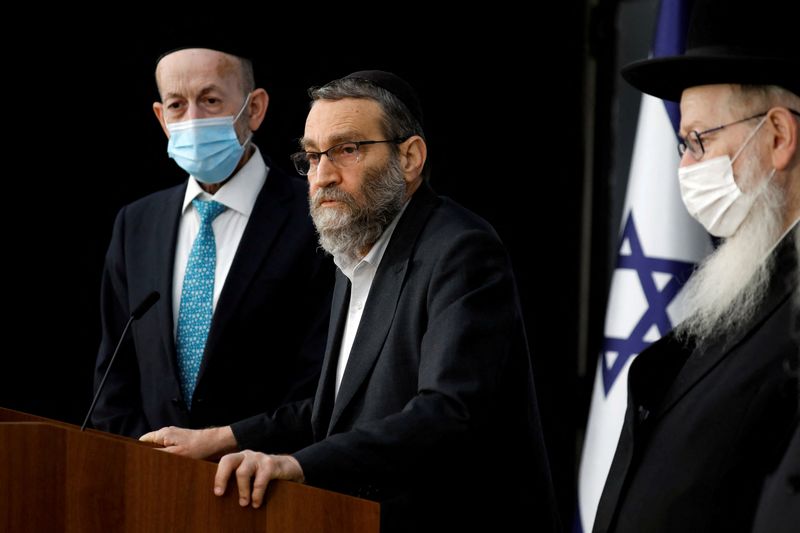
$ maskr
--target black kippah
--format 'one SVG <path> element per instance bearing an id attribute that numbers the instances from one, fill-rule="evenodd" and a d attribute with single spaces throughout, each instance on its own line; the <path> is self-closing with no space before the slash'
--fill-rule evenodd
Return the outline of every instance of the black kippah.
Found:
<path id="1" fill-rule="evenodd" d="M 215 50 L 244 59 L 252 60 L 252 55 L 255 49 L 254 44 L 249 37 L 230 31 L 212 31 L 203 27 L 193 26 L 189 29 L 179 30 L 172 33 L 158 36 L 159 50 L 164 51 L 157 56 L 156 64 L 166 56 L 181 50 L 195 48 Z"/>
<path id="2" fill-rule="evenodd" d="M 359 79 L 368 81 L 379 87 L 391 93 L 401 101 L 418 121 L 421 125 L 423 122 L 423 117 L 422 108 L 416 92 L 411 85 L 398 76 L 390 72 L 378 70 L 366 70 L 354 72 L 341 79 Z"/>

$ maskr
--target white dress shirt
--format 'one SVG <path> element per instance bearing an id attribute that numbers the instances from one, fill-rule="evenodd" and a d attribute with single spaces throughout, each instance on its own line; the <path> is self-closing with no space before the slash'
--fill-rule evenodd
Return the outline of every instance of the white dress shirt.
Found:
<path id="1" fill-rule="evenodd" d="M 339 388 L 341 383 L 366 302 L 377 270 L 395 228 L 407 205 L 407 201 L 401 210 L 387 227 L 365 257 L 356 263 L 351 262 L 341 257 L 334 256 L 334 263 L 351 282 L 351 288 L 348 312 L 346 318 L 337 365 L 335 385 L 335 395 L 338 395 Z"/>
<path id="2" fill-rule="evenodd" d="M 228 207 L 212 223 L 216 246 L 216 267 L 212 309 L 216 308 L 218 299 L 257 198 L 266 180 L 269 169 L 266 165 L 257 147 L 253 144 L 255 151 L 247 163 L 222 187 L 213 196 L 205 192 L 194 178 L 190 177 L 183 202 L 181 218 L 179 224 L 173 271 L 173 301 L 174 335 L 177 328 L 179 310 L 185 271 L 191 249 L 200 227 L 199 214 L 191 202 L 196 198 L 203 200 L 213 200 Z"/>

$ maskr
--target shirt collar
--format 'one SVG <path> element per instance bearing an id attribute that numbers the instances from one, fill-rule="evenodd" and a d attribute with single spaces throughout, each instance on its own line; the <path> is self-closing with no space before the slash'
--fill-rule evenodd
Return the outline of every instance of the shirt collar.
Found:
<path id="1" fill-rule="evenodd" d="M 206 200 L 214 200 L 249 218 L 258 195 L 266 180 L 269 169 L 260 153 L 258 147 L 253 144 L 254 152 L 246 164 L 226 183 L 212 196 L 202 189 L 195 178 L 190 177 L 184 198 L 181 212 L 185 213 L 188 207 L 195 198 Z"/>

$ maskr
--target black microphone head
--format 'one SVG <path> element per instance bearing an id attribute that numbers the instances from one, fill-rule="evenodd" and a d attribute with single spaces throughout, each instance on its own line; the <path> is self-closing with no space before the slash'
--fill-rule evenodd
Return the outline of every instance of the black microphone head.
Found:
<path id="1" fill-rule="evenodd" d="M 160 298 L 160 293 L 157 291 L 151 291 L 145 298 L 134 310 L 131 314 L 131 318 L 134 320 L 137 320 L 143 316 Z"/>

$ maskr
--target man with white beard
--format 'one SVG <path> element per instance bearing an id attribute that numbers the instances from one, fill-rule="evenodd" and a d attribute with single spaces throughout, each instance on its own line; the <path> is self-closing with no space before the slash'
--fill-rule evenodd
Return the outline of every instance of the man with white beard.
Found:
<path id="1" fill-rule="evenodd" d="M 755 125 L 748 133 L 746 127 L 739 127 L 747 134 L 738 151 L 740 160 L 734 172 L 735 184 L 727 183 L 725 194 L 733 193 L 735 197 L 712 197 L 723 192 L 711 191 L 708 171 L 718 160 L 711 162 L 712 153 L 721 153 L 717 148 L 723 148 L 723 139 L 714 144 L 715 152 L 710 149 L 704 154 L 692 131 L 684 142 L 686 147 L 679 172 L 684 200 L 691 214 L 708 226 L 709 233 L 726 239 L 700 266 L 686 285 L 683 292 L 684 304 L 694 313 L 676 328 L 678 335 L 704 342 L 712 340 L 722 332 L 734 331 L 753 316 L 766 293 L 775 268 L 775 256 L 769 253 L 775 245 L 796 222 L 800 212 L 800 183 L 790 171 L 776 176 L 777 169 L 764 160 L 763 154 L 753 153 L 758 150 L 756 137 L 768 118 L 766 114 L 752 114 L 754 109 L 777 107 L 776 112 L 791 124 L 796 109 L 800 109 L 800 98 L 789 91 L 776 86 L 760 88 L 737 85 L 710 85 L 685 89 L 681 108 L 685 124 L 698 112 L 702 117 L 713 102 L 730 101 L 730 111 L 723 114 L 728 117 L 741 109 Z M 716 227 L 704 222 L 706 214 L 715 217 Z M 733 144 L 741 140 L 742 135 L 729 134 Z M 733 225 L 739 216 L 745 217 L 734 231 Z M 730 122 L 729 117 L 716 119 L 723 123 Z M 736 153 L 730 160 L 736 164 Z"/>
<path id="2" fill-rule="evenodd" d="M 756 4 L 742 0 L 696 0 L 684 55 L 640 61 L 622 69 L 626 80 L 645 93 L 681 103 L 679 151 L 682 156 L 678 179 L 686 209 L 712 234 L 725 240 L 700 266 L 683 290 L 690 315 L 676 329 L 641 353 L 630 367 L 628 408 L 615 455 L 598 508 L 593 532 L 750 531 L 762 485 L 786 452 L 796 418 L 796 379 L 785 369 L 798 355 L 793 294 L 798 284 L 797 248 L 800 237 L 800 73 L 792 2 L 765 0 Z"/>

